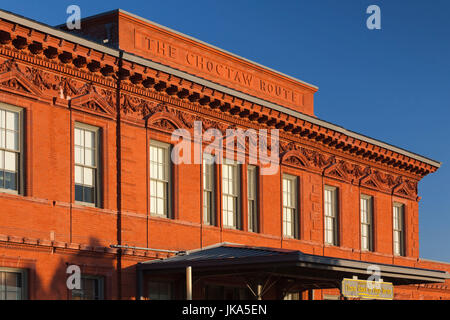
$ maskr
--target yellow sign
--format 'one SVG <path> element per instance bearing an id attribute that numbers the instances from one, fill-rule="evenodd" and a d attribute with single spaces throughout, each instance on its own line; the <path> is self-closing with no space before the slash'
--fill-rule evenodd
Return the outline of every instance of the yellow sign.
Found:
<path id="1" fill-rule="evenodd" d="M 394 289 L 392 283 L 352 279 L 343 279 L 342 284 L 342 293 L 345 297 L 354 298 L 378 299 L 383 300 L 393 300 L 393 293 Z"/>

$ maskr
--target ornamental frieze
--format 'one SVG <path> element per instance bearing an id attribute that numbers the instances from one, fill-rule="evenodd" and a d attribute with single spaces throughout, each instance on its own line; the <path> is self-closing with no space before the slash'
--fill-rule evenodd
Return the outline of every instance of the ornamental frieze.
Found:
<path id="1" fill-rule="evenodd" d="M 33 85 L 33 89 L 40 91 L 41 93 L 32 90 L 19 80 L 0 79 L 1 87 L 40 100 L 59 98 L 61 95 L 67 97 L 73 89 L 70 82 L 61 84 L 60 74 L 81 82 L 94 81 L 98 84 L 113 91 L 114 98 L 118 78 L 122 81 L 120 90 L 140 96 L 170 103 L 182 108 L 188 109 L 195 114 L 200 109 L 202 114 L 229 122 L 234 122 L 244 126 L 255 126 L 262 125 L 268 128 L 276 128 L 281 130 L 281 136 L 295 140 L 301 137 L 313 143 L 318 143 L 327 148 L 343 151 L 354 157 L 388 166 L 395 171 L 401 170 L 414 179 L 422 177 L 436 170 L 438 166 L 428 162 L 418 161 L 381 147 L 373 148 L 372 144 L 364 143 L 364 139 L 352 138 L 328 128 L 313 124 L 274 110 L 264 105 L 259 105 L 247 100 L 243 100 L 227 93 L 220 92 L 190 80 L 180 79 L 167 72 L 150 68 L 125 59 L 119 71 L 117 57 L 82 46 L 87 52 L 69 41 L 64 41 L 60 38 L 46 35 L 44 41 L 37 41 L 31 35 L 20 32 L 14 28 L 2 31 L 4 36 L 0 48 L 0 55 L 11 58 L 8 65 L 2 66 L 3 71 L 13 68 L 14 59 L 25 63 L 20 70 Z M 141 111 L 141 118 L 147 115 L 147 105 L 140 106 L 130 102 L 126 107 L 125 112 Z M 259 84 L 271 91 L 269 82 L 265 81 Z M 323 164 L 325 160 L 319 157 L 315 160 Z M 59 41 L 58 49 L 50 45 Z M 112 106 L 115 99 L 106 101 Z M 52 71 L 47 73 L 43 69 Z M 77 83 L 74 88 L 79 88 Z"/>
<path id="2" fill-rule="evenodd" d="M 104 105 L 108 105 L 108 110 L 113 110 L 114 105 L 113 101 L 113 91 L 99 88 L 94 85 L 90 82 L 85 82 L 77 81 L 72 78 L 57 75 L 49 73 L 40 69 L 27 66 L 20 66 L 13 58 L 0 63 L 0 85 L 13 91 L 25 93 L 32 95 L 37 99 L 44 97 L 55 97 L 67 100 L 72 100 L 85 95 L 96 95 L 98 100 L 103 101 L 97 107 L 93 101 L 85 105 L 88 110 L 98 109 Z"/>
<path id="3" fill-rule="evenodd" d="M 13 91 L 33 95 L 39 98 L 46 96 L 60 97 L 67 100 L 82 101 L 79 97 L 91 95 L 89 99 L 85 99 L 82 103 L 78 103 L 79 107 L 91 112 L 99 114 L 103 113 L 110 114 L 115 110 L 115 90 L 98 87 L 91 83 L 53 74 L 34 67 L 19 65 L 13 58 L 0 63 L 0 85 Z M 397 182 L 398 176 L 377 171 L 366 173 L 367 167 L 336 159 L 333 155 L 326 155 L 321 152 L 300 146 L 293 142 L 280 144 L 280 155 L 283 163 L 297 167 L 307 167 L 313 170 L 321 170 L 324 175 L 382 190 L 391 190 L 395 194 L 403 196 L 412 197 L 417 195 L 417 182 L 408 180 Z M 203 117 L 199 114 L 181 111 L 164 103 L 157 102 L 147 98 L 142 98 L 128 94 L 121 93 L 121 104 L 124 113 L 134 114 L 142 119 L 147 116 L 157 113 L 162 113 L 153 124 L 166 130 L 171 130 L 177 127 L 192 129 L 194 121 L 202 121 L 204 131 L 214 127 L 224 133 L 233 126 L 223 121 Z M 163 114 L 171 116 L 165 121 L 160 120 Z M 270 139 L 263 141 L 270 149 Z M 248 150 L 248 146 L 245 142 L 245 149 Z M 254 141 L 249 142 L 254 145 Z"/>
<path id="4" fill-rule="evenodd" d="M 326 167 L 332 165 L 336 161 L 333 155 L 329 156 L 315 150 L 305 148 L 293 142 L 287 143 L 280 143 L 280 158 L 282 163 L 290 163 L 290 161 L 296 163 L 303 163 L 304 166 L 307 166 L 315 169 L 322 170 Z M 293 160 L 296 158 L 298 160 Z"/>
<path id="5" fill-rule="evenodd" d="M 317 172 L 321 172 L 324 176 L 355 184 L 379 191 L 381 191 L 402 197 L 405 197 L 416 200 L 418 192 L 418 182 L 396 175 L 351 162 L 343 159 L 337 159 L 332 155 L 327 155 L 320 151 L 309 149 L 292 142 L 280 144 L 280 155 L 281 163 L 283 164 Z"/>
<path id="6" fill-rule="evenodd" d="M 12 75 L 19 75 L 26 79 L 37 89 L 39 93 L 48 90 L 55 89 L 55 85 L 50 74 L 34 68 L 30 67 L 21 67 L 14 59 L 4 60 L 4 61 L 0 63 L 0 74 L 9 73 Z"/>
<path id="7" fill-rule="evenodd" d="M 144 99 L 126 94 L 121 94 L 121 103 L 122 109 L 125 114 L 133 113 L 138 115 L 142 118 L 150 114 L 157 112 L 155 109 L 159 106 L 156 102 L 152 102 L 147 99 Z"/>

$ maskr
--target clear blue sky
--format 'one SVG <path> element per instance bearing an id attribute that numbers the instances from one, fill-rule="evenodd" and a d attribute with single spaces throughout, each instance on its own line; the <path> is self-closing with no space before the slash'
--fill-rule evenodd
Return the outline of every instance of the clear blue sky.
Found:
<path id="1" fill-rule="evenodd" d="M 64 23 L 67 17 L 66 8 L 71 4 L 80 5 L 83 17 L 119 8 L 156 22 L 295 77 L 318 86 L 319 90 L 315 97 L 315 112 L 318 117 L 349 129 L 443 162 L 437 173 L 425 177 L 419 185 L 420 201 L 420 255 L 425 258 L 450 262 L 450 145 L 450 0 L 342 1 L 330 0 L 260 1 L 255 0 L 187 1 L 183 0 L 159 1 L 152 0 L 102 1 L 42 1 L 3 1 L 0 8 L 52 25 Z M 366 9 L 371 3 L 381 7 L 382 29 L 371 31 L 366 28 Z"/>

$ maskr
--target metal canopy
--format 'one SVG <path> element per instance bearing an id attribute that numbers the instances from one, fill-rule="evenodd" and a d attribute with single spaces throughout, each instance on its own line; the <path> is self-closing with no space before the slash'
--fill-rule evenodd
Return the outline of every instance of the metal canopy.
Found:
<path id="1" fill-rule="evenodd" d="M 368 278 L 371 274 L 367 272 L 368 266 L 375 265 L 380 268 L 380 275 L 383 280 L 391 282 L 395 285 L 403 285 L 436 282 L 443 282 L 450 277 L 447 272 L 441 271 L 384 264 L 379 264 L 362 261 L 321 256 L 302 253 L 302 251 L 261 247 L 255 247 L 224 243 L 202 249 L 190 251 L 162 260 L 153 260 L 137 264 L 139 272 L 155 274 L 162 273 L 178 273 L 185 272 L 185 267 L 192 267 L 193 274 L 197 276 L 215 276 L 239 274 L 265 274 L 317 283 L 326 282 L 336 283 L 346 277 L 358 276 L 362 279 Z"/>

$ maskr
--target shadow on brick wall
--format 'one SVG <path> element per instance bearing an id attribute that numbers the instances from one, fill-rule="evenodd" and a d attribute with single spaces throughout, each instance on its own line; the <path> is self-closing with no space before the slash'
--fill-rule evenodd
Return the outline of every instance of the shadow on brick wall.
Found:
<path id="1" fill-rule="evenodd" d="M 114 251 L 101 245 L 99 240 L 95 238 L 90 238 L 87 245 L 71 245 L 68 247 L 58 247 L 56 243 L 54 247 L 50 248 L 50 252 L 40 252 L 35 269 L 30 271 L 29 276 L 29 298 L 33 300 L 67 300 L 80 298 L 80 292 L 69 290 L 67 284 L 67 279 L 72 274 L 68 274 L 68 266 L 75 265 L 80 268 L 82 276 L 88 279 L 86 288 L 83 289 L 85 292 L 84 298 L 90 298 L 117 299 L 117 274 L 116 270 L 117 262 L 117 257 Z M 92 284 L 98 284 L 98 289 L 93 288 Z M 132 272 L 129 269 L 127 273 Z"/>

